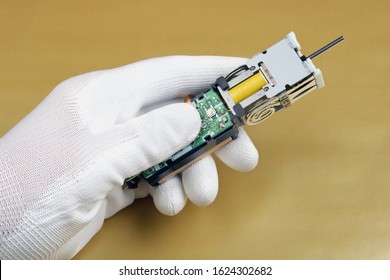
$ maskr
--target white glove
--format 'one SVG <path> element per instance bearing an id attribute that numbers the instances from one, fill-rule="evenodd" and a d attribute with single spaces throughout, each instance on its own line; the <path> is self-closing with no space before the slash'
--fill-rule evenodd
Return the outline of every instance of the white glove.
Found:
<path id="1" fill-rule="evenodd" d="M 218 188 L 217 172 L 214 161 L 208 156 L 185 171 L 157 188 L 153 188 L 141 182 L 138 190 L 121 189 L 124 178 L 137 174 L 151 166 L 162 161 L 194 140 L 200 128 L 199 113 L 191 106 L 182 102 L 185 95 L 198 93 L 213 83 L 218 76 L 225 75 L 236 67 L 244 63 L 246 59 L 222 57 L 195 57 L 175 56 L 147 60 L 111 70 L 93 72 L 69 79 L 57 86 L 45 100 L 0 140 L 0 259 L 69 259 L 79 252 L 101 227 L 104 220 L 130 204 L 137 198 L 151 194 L 158 209 L 164 214 L 174 215 L 184 207 L 187 197 L 196 204 L 202 206 L 210 204 L 215 198 Z M 231 167 L 243 171 L 255 168 L 258 158 L 257 151 L 242 129 L 239 138 L 217 152 L 218 156 Z"/>

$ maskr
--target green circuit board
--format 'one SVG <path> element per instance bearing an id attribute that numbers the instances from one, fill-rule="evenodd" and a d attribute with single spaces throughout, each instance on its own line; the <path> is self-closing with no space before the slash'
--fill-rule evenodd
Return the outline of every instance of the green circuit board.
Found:
<path id="1" fill-rule="evenodd" d="M 198 110 L 201 120 L 201 126 L 200 131 L 196 139 L 192 143 L 176 153 L 166 160 L 142 172 L 143 177 L 147 178 L 154 174 L 154 173 L 167 166 L 167 161 L 170 160 L 174 161 L 182 157 L 196 148 L 206 143 L 226 130 L 233 126 L 232 117 L 218 93 L 212 89 L 210 89 L 201 96 L 197 97 L 192 101 L 192 105 Z"/>

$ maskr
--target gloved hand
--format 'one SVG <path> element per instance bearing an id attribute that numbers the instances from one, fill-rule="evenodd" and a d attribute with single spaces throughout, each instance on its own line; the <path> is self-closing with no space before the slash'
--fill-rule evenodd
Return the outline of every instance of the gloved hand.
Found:
<path id="1" fill-rule="evenodd" d="M 101 227 L 104 220 L 130 204 L 137 198 L 151 194 L 158 209 L 164 214 L 173 215 L 179 212 L 184 206 L 188 197 L 194 203 L 201 206 L 209 205 L 215 198 L 218 188 L 217 170 L 210 155 L 156 189 L 143 182 L 137 190 L 122 190 L 121 186 L 125 177 L 132 176 L 165 159 L 194 140 L 200 128 L 199 113 L 191 106 L 182 102 L 185 95 L 198 93 L 208 87 L 219 75 L 225 75 L 236 67 L 244 63 L 246 59 L 221 57 L 194 57 L 176 56 L 151 59 L 114 69 L 94 72 L 74 77 L 58 85 L 45 100 L 0 140 L 0 259 L 66 259 L 74 257 Z M 231 167 L 243 171 L 253 169 L 257 163 L 258 153 L 242 128 L 239 138 L 217 152 L 218 156 Z"/>

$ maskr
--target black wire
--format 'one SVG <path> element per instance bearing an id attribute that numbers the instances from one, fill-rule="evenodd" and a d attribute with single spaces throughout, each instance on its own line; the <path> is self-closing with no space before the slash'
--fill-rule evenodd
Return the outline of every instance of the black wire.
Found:
<path id="1" fill-rule="evenodd" d="M 340 37 L 333 41 L 328 44 L 315 52 L 307 57 L 307 58 L 312 59 L 334 46 L 344 40 L 344 38 L 345 37 L 341 36 Z"/>
<path id="2" fill-rule="evenodd" d="M 247 65 L 243 65 L 239 67 L 234 70 L 225 77 L 226 81 L 228 82 L 239 74 L 239 72 L 243 71 L 244 70 L 248 70 L 248 66 Z"/>

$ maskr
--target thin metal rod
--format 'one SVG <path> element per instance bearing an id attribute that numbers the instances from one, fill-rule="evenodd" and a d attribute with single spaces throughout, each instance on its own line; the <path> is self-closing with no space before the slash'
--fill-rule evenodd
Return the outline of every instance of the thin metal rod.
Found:
<path id="1" fill-rule="evenodd" d="M 307 57 L 308 58 L 312 59 L 329 49 L 339 43 L 344 40 L 344 36 L 340 36 L 340 37 L 323 47 Z"/>

